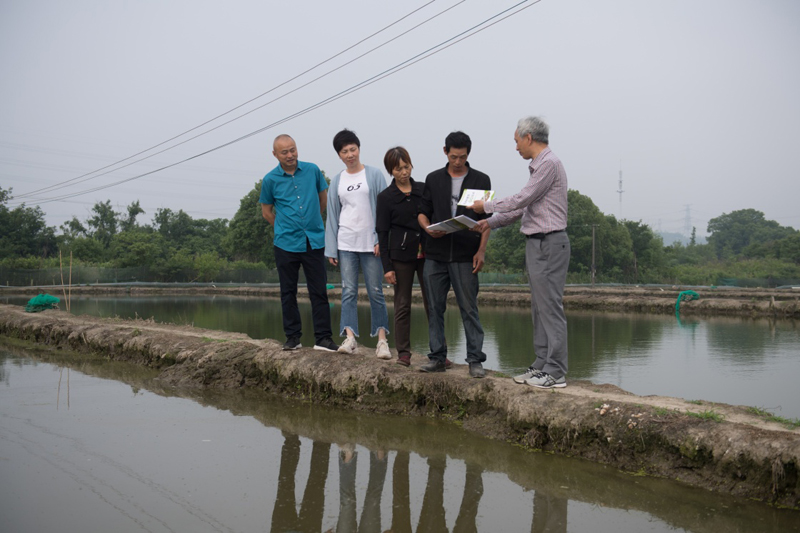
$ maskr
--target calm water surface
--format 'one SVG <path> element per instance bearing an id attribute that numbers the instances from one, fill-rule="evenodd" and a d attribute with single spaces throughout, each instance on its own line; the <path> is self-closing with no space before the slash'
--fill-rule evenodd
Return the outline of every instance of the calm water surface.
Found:
<path id="1" fill-rule="evenodd" d="M 590 380 L 595 383 L 610 383 L 640 395 L 662 395 L 759 407 L 788 418 L 800 418 L 800 388 L 796 385 L 800 370 L 800 328 L 798 322 L 740 318 L 687 318 L 679 322 L 674 316 L 634 314 L 567 313 L 570 356 L 569 378 Z M 157 297 L 81 298 L 72 300 L 72 313 L 98 316 L 141 317 L 213 329 L 243 332 L 254 338 L 284 339 L 279 300 L 266 298 L 161 296 Z M 486 367 L 510 374 L 518 373 L 532 362 L 532 327 L 528 308 L 483 307 L 480 311 L 485 334 Z M 457 306 L 451 306 L 446 313 L 445 323 L 450 359 L 464 364 L 466 343 Z M 423 308 L 418 306 L 412 309 L 412 350 L 423 355 L 428 351 L 427 321 Z M 314 345 L 310 304 L 300 301 L 305 329 L 302 342 L 305 347 Z M 368 331 L 369 306 L 359 306 L 360 329 Z M 337 302 L 332 309 L 333 329 L 338 330 L 340 308 Z M 24 304 L 29 297 L 3 297 L 0 302 Z M 374 348 L 376 339 L 361 335 L 359 342 Z"/>
<path id="2" fill-rule="evenodd" d="M 429 420 L 352 414 L 284 400 L 255 391 L 207 392 L 183 397 L 153 381 L 154 372 L 127 364 L 0 345 L 0 530 L 11 532 L 193 532 L 448 531 L 617 532 L 800 532 L 800 514 L 749 501 L 716 495 L 669 481 L 625 475 L 607 467 L 551 455 L 525 452 L 509 445 L 466 434 L 454 426 Z"/>

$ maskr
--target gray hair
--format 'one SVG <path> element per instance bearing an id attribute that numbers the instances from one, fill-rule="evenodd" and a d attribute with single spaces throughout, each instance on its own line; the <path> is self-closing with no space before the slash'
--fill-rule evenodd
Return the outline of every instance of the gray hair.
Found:
<path id="1" fill-rule="evenodd" d="M 523 137 L 526 135 L 531 135 L 532 140 L 545 144 L 549 144 L 549 127 L 547 123 L 539 117 L 529 116 L 519 120 L 516 132 L 519 137 Z"/>

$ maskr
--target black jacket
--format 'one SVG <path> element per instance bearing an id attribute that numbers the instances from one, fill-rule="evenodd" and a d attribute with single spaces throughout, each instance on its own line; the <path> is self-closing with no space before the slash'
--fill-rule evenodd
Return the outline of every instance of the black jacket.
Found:
<path id="1" fill-rule="evenodd" d="M 427 238 L 424 249 L 426 257 L 437 261 L 448 262 L 471 262 L 480 247 L 481 233 L 463 230 L 448 234 L 440 238 Z M 452 180 L 445 167 L 429 174 L 426 179 L 424 192 L 419 212 L 426 215 L 432 224 L 452 218 L 451 206 Z M 488 175 L 469 167 L 467 162 L 468 172 L 463 181 L 460 194 L 466 189 L 491 190 L 491 181 Z M 465 215 L 475 220 L 489 218 L 486 214 L 478 214 L 464 206 L 458 206 L 456 215 Z"/>
<path id="2" fill-rule="evenodd" d="M 420 242 L 427 235 L 420 228 L 417 218 L 419 205 L 422 199 L 424 185 L 411 179 L 412 190 L 408 196 L 397 188 L 394 178 L 389 186 L 380 193 L 377 198 L 376 219 L 376 231 L 378 235 L 381 258 L 385 273 L 394 270 L 391 260 L 407 262 L 416 261 Z"/>

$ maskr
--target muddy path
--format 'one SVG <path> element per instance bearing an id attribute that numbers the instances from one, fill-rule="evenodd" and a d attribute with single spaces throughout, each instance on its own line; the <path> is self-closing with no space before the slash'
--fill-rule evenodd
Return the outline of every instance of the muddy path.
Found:
<path id="1" fill-rule="evenodd" d="M 484 380 L 469 379 L 465 364 L 443 374 L 428 375 L 374 359 L 366 350 L 355 355 L 323 353 L 307 349 L 284 353 L 279 342 L 272 340 L 253 340 L 245 335 L 137 320 L 102 319 L 52 311 L 29 315 L 19 306 L 0 305 L 0 335 L 62 349 L 91 353 L 160 370 L 159 382 L 187 390 L 258 389 L 333 407 L 406 416 L 426 416 L 452 421 L 478 434 L 536 449 L 611 465 L 623 471 L 675 479 L 702 488 L 796 508 L 800 507 L 800 429 L 791 429 L 751 414 L 743 407 L 706 402 L 692 403 L 676 398 L 632 395 L 614 386 L 572 380 L 566 389 L 542 391 L 514 384 L 507 376 L 491 371 Z M 423 362 L 423 356 L 415 354 L 411 361 L 415 367 Z"/>
<path id="2" fill-rule="evenodd" d="M 785 289 L 685 287 L 681 286 L 665 287 L 633 286 L 610 286 L 566 286 L 563 305 L 569 310 L 591 310 L 674 314 L 677 299 L 680 293 L 691 289 L 699 295 L 699 299 L 680 302 L 680 315 L 711 316 L 742 316 L 787 319 L 800 318 L 800 289 Z M 207 285 L 195 287 L 177 287 L 130 285 L 86 285 L 73 287 L 69 290 L 72 296 L 93 295 L 105 295 L 152 296 L 162 294 L 280 297 L 279 287 L 256 286 L 223 286 Z M 479 305 L 530 307 L 530 298 L 527 286 L 512 286 L 483 284 L 479 293 Z M 59 287 L 5 287 L 0 290 L 0 294 L 17 294 L 34 295 L 44 292 L 63 298 L 65 292 Z M 341 288 L 329 289 L 329 296 L 334 300 L 340 300 Z M 393 287 L 384 287 L 387 302 L 393 300 Z M 413 295 L 414 302 L 421 303 L 421 294 L 417 287 Z M 368 301 L 366 291 L 362 288 L 358 299 Z M 456 304 L 452 291 L 449 303 Z M 301 288 L 298 293 L 305 295 L 305 289 Z"/>

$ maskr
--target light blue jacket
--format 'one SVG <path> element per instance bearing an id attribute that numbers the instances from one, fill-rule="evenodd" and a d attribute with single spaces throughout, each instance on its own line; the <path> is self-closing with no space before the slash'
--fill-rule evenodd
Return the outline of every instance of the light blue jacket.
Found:
<path id="1" fill-rule="evenodd" d="M 338 241 L 339 217 L 341 210 L 341 206 L 338 193 L 341 171 L 332 179 L 328 189 L 327 204 L 327 215 L 325 237 L 325 256 L 338 260 Z M 387 187 L 383 173 L 377 168 L 365 165 L 365 173 L 370 195 L 369 196 L 372 215 L 375 222 L 376 219 L 377 195 Z M 378 237 L 373 223 L 373 241 L 376 246 L 378 243 Z"/>

